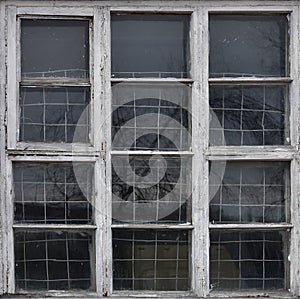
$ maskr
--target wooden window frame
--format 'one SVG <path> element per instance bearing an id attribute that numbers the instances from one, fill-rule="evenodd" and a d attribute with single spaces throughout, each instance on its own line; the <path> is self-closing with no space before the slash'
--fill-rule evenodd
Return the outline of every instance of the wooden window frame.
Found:
<path id="1" fill-rule="evenodd" d="M 96 287 L 95 293 L 81 292 L 42 292 L 54 296 L 64 295 L 72 297 L 86 295 L 121 297 L 132 296 L 137 297 L 152 296 L 164 298 L 185 297 L 205 297 L 209 295 L 224 298 L 224 292 L 210 292 L 209 281 L 209 231 L 215 229 L 284 229 L 290 232 L 290 251 L 288 257 L 290 262 L 289 289 L 285 292 L 250 291 L 244 292 L 226 292 L 227 297 L 236 297 L 250 294 L 254 296 L 300 296 L 300 290 L 300 212 L 299 208 L 300 202 L 299 130 L 299 98 L 300 94 L 299 81 L 300 77 L 299 40 L 299 15 L 300 3 L 289 0 L 284 6 L 275 1 L 227 1 L 225 7 L 222 0 L 208 1 L 132 1 L 123 3 L 116 1 L 103 2 L 83 1 L 72 2 L 66 1 L 25 1 L 0 2 L 0 96 L 2 100 L 0 104 L 0 177 L 1 181 L 0 198 L 0 216 L 2 232 L 0 236 L 0 259 L 3 271 L 0 277 L 0 293 L 15 293 L 14 274 L 13 230 L 27 225 L 13 225 L 12 171 L 12 162 L 17 161 L 43 162 L 47 161 L 60 162 L 70 161 L 91 162 L 95 163 L 95 181 L 100 183 L 95 185 L 95 225 L 88 228 L 95 231 Z M 111 150 L 110 119 L 111 109 L 111 83 L 120 82 L 158 82 L 162 83 L 179 82 L 192 84 L 192 108 L 194 119 L 192 126 L 192 151 L 179 153 L 193 158 L 192 180 L 193 195 L 192 204 L 192 224 L 182 225 L 184 229 L 192 230 L 191 279 L 191 292 L 114 292 L 112 288 L 112 262 L 111 229 L 117 226 L 111 224 L 111 156 L 126 153 Z M 93 22 L 90 67 L 93 90 L 91 102 L 92 123 L 92 145 L 52 144 L 17 143 L 18 123 L 17 119 L 20 64 L 18 55 L 20 30 L 17 19 L 22 16 L 31 17 L 91 18 Z M 110 14 L 117 12 L 187 13 L 191 15 L 190 35 L 191 79 L 110 79 Z M 209 79 L 208 61 L 209 53 L 209 40 L 208 17 L 214 13 L 285 13 L 290 15 L 290 44 L 289 59 L 291 68 L 289 77 L 278 79 L 235 78 Z M 238 225 L 220 224 L 209 224 L 208 208 L 209 204 L 208 184 L 209 176 L 209 161 L 289 161 L 291 177 L 291 223 L 277 225 L 269 224 Z M 290 103 L 290 126 L 291 146 L 242 146 L 208 147 L 209 111 L 209 83 L 225 83 L 287 83 L 290 87 L 289 99 Z M 54 225 L 52 229 L 82 229 L 81 226 L 66 226 Z M 139 228 L 154 229 L 156 225 L 125 225 L 129 228 Z M 153 152 L 135 151 L 135 154 L 157 154 Z M 172 225 L 164 228 L 176 228 Z M 40 229 L 47 228 L 41 224 Z M 7 46 L 3 43 L 7 39 Z"/>

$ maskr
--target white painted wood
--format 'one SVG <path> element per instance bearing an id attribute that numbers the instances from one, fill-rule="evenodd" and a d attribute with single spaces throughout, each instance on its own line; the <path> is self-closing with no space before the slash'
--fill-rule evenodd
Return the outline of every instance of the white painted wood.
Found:
<path id="1" fill-rule="evenodd" d="M 5 56 L 5 46 L 4 42 L 5 38 L 5 30 L 6 26 L 5 19 L 5 3 L 0 1 L 0 100 L 1 98 L 0 105 L 0 185 L 2 186 L 0 189 L 0 295 L 6 292 L 7 283 L 6 282 L 7 265 L 6 264 L 7 259 L 6 250 L 6 219 L 5 206 L 6 202 L 5 200 L 6 196 L 5 192 L 6 188 L 6 179 L 5 181 L 6 173 L 6 167 L 5 144 L 6 135 L 5 128 L 5 123 L 6 105 L 4 100 L 5 98 L 6 77 Z"/>
<path id="2" fill-rule="evenodd" d="M 203 111 L 206 111 L 208 103 L 205 103 L 204 94 L 202 86 L 203 80 L 203 72 L 199 65 L 205 65 L 205 56 L 203 45 L 203 35 L 206 27 L 205 23 L 207 19 L 203 19 L 204 15 L 200 10 L 196 10 L 192 15 L 191 26 L 191 53 L 192 77 L 194 81 L 193 87 L 191 108 L 192 116 L 192 149 L 193 153 L 192 174 L 192 221 L 194 228 L 192 232 L 192 237 L 191 286 L 192 292 L 199 296 L 205 296 L 207 292 L 208 267 L 207 252 L 207 239 L 208 233 L 207 222 L 207 210 L 205 207 L 207 199 L 206 197 L 205 186 L 208 182 L 207 173 L 204 173 L 205 165 L 203 152 L 205 140 L 206 126 L 205 118 L 201 119 Z"/>
<path id="3" fill-rule="evenodd" d="M 61 155 L 51 156 L 44 155 L 36 156 L 30 155 L 32 156 L 26 156 L 21 155 L 17 156 L 13 155 L 14 156 L 9 156 L 8 159 L 12 161 L 24 162 L 28 161 L 37 162 L 93 162 L 97 161 L 97 157 L 81 156 L 65 156 Z"/>
<path id="4" fill-rule="evenodd" d="M 112 95 L 111 90 L 111 45 L 110 12 L 108 8 L 102 9 L 101 20 L 102 38 L 101 49 L 102 53 L 101 68 L 102 72 L 101 77 L 101 82 L 103 87 L 102 100 L 103 110 L 101 119 L 103 124 L 102 129 L 102 144 L 104 144 L 104 148 L 102 148 L 102 157 L 103 165 L 102 172 L 103 178 L 102 180 L 103 196 L 102 200 L 104 204 L 105 217 L 103 230 L 104 236 L 104 243 L 102 256 L 104 265 L 103 282 L 103 289 L 102 294 L 109 296 L 112 294 L 113 290 L 112 275 L 113 277 L 112 260 L 112 232 L 111 228 L 112 216 L 112 182 L 111 159 L 111 117 L 112 113 L 111 102 Z"/>
<path id="5" fill-rule="evenodd" d="M 190 230 L 194 229 L 194 225 L 192 225 L 189 223 L 185 223 L 183 224 L 174 225 L 166 224 L 112 224 L 111 227 L 113 229 L 125 229 L 123 228 L 130 229 L 148 229 L 153 230 L 162 229 L 166 229 L 175 230 L 173 229 L 179 230 L 183 229 L 184 230 Z"/>
<path id="6" fill-rule="evenodd" d="M 28 2 L 32 5 L 29 8 L 22 5 L 27 5 L 21 2 L 22 7 L 21 5 L 17 10 L 17 14 L 22 15 L 39 15 L 44 16 L 42 15 L 49 16 L 92 16 L 93 14 L 93 9 L 92 7 L 88 7 L 81 5 L 77 5 L 80 7 L 66 7 L 66 3 L 61 3 L 64 5 L 58 5 L 60 4 L 54 1 L 46 1 L 49 3 L 45 3 L 45 7 L 43 7 L 42 3 L 36 4 L 38 2 L 34 1 L 30 1 L 32 2 Z"/>
<path id="7" fill-rule="evenodd" d="M 300 232 L 300 222 L 299 224 L 300 216 L 300 190 L 299 181 L 300 177 L 299 175 L 300 169 L 299 158 L 292 161 L 290 170 L 291 178 L 291 204 L 290 202 L 291 219 L 290 220 L 293 226 L 291 232 L 289 256 L 288 260 L 290 268 L 287 273 L 289 273 L 290 287 L 291 294 L 299 297 L 300 291 L 300 276 L 299 272 L 300 252 L 300 240 L 299 236 Z"/>
<path id="8" fill-rule="evenodd" d="M 193 154 L 193 152 L 187 151 L 158 151 L 146 150 L 128 151 L 126 150 L 122 151 L 116 150 L 112 150 L 111 153 L 112 156 L 127 156 L 131 155 L 138 156 L 160 155 L 164 155 L 175 156 L 173 155 L 179 156 L 177 155 L 184 156 L 192 156 Z"/>
<path id="9" fill-rule="evenodd" d="M 239 224 L 215 224 L 209 223 L 209 227 L 212 231 L 213 229 L 218 230 L 254 230 L 252 229 L 259 230 L 285 230 L 293 228 L 293 225 L 288 223 L 281 223 L 277 224 L 271 223 L 259 223 Z"/>
<path id="10" fill-rule="evenodd" d="M 7 45 L 8 49 L 7 54 L 7 100 L 8 114 L 9 118 L 8 121 L 8 125 L 7 148 L 15 148 L 16 144 L 18 130 L 17 125 L 17 118 L 18 114 L 17 107 L 17 91 L 18 87 L 17 72 L 17 45 L 16 38 L 17 40 L 16 32 L 17 25 L 16 22 L 16 6 L 9 6 L 7 9 L 8 16 L 7 19 Z"/>
<path id="11" fill-rule="evenodd" d="M 13 224 L 13 228 L 15 229 L 24 230 L 35 230 L 39 229 L 46 230 L 85 230 L 85 231 L 90 230 L 94 230 L 98 227 L 95 225 L 86 225 L 68 224 Z"/>
<path id="12" fill-rule="evenodd" d="M 224 85 L 233 83 L 238 84 L 279 84 L 290 83 L 294 80 L 293 79 L 289 77 L 275 78 L 264 78 L 248 77 L 250 78 L 244 77 L 241 77 L 237 78 L 211 78 L 209 79 L 209 83 L 219 85 L 223 84 Z"/>
<path id="13" fill-rule="evenodd" d="M 184 83 L 191 83 L 194 81 L 191 79 L 187 79 L 167 78 L 111 78 L 111 82 L 114 83 L 175 83 L 179 82 Z"/>

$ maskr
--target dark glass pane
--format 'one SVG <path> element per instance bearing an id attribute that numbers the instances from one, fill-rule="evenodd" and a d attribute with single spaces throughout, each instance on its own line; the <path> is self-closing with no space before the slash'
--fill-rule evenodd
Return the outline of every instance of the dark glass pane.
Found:
<path id="1" fill-rule="evenodd" d="M 283 85 L 274 86 L 266 85 L 259 86 L 255 85 L 249 86 L 245 85 L 241 86 L 219 86 L 211 85 L 210 90 L 210 145 L 214 146 L 225 145 L 274 145 L 287 144 L 290 142 L 289 133 L 287 91 L 287 87 Z"/>
<path id="2" fill-rule="evenodd" d="M 192 117 L 189 111 L 191 88 L 183 84 L 173 83 L 175 84 L 118 84 L 113 87 L 112 92 L 113 96 L 112 101 L 112 148 L 120 150 L 162 150 L 166 151 L 175 150 L 190 150 L 191 144 L 191 125 Z"/>
<path id="3" fill-rule="evenodd" d="M 189 221 L 190 217 L 191 178 L 191 159 L 184 157 L 174 157 L 162 156 L 164 157 L 131 156 L 130 158 L 116 157 L 112 158 L 112 190 L 113 194 L 112 213 L 113 221 L 116 223 L 120 222 L 141 223 L 183 223 Z"/>
<path id="4" fill-rule="evenodd" d="M 76 142 L 86 143 L 89 142 L 89 132 L 90 122 L 89 118 L 90 112 L 89 108 L 90 98 L 89 88 L 77 87 L 46 87 L 42 88 L 24 87 L 21 88 L 20 105 L 21 110 L 20 125 L 20 141 L 35 142 L 65 142 L 69 143 Z"/>
<path id="5" fill-rule="evenodd" d="M 21 59 L 22 77 L 41 78 L 47 77 L 82 78 L 89 78 L 89 21 L 81 20 L 41 20 L 43 19 L 27 20 L 23 19 L 21 23 Z"/>
<path id="6" fill-rule="evenodd" d="M 189 234 L 185 231 L 135 231 L 113 230 L 113 277 L 115 290 L 141 290 L 174 291 L 184 291 L 189 289 L 189 255 Z"/>
<path id="7" fill-rule="evenodd" d="M 189 43 L 188 39 L 189 33 L 189 15 L 153 14 L 113 14 L 111 18 L 112 20 L 111 28 L 112 48 L 112 77 L 170 77 L 183 78 L 188 77 Z"/>
<path id="8" fill-rule="evenodd" d="M 15 222 L 38 223 L 91 223 L 93 219 L 92 199 L 93 195 L 93 168 L 92 164 L 80 163 L 14 163 L 13 168 L 14 179 L 15 209 Z"/>
<path id="9" fill-rule="evenodd" d="M 288 19 L 286 15 L 276 14 L 278 15 L 211 15 L 209 24 L 210 40 L 210 77 L 250 77 L 255 76 L 259 77 L 276 76 L 284 76 L 288 75 L 288 63 L 287 59 L 288 39 Z"/>
<path id="10" fill-rule="evenodd" d="M 284 222 L 287 220 L 286 209 L 286 202 L 289 197 L 289 187 L 288 183 L 289 177 L 289 164 L 284 162 L 226 162 L 225 173 L 211 173 L 210 178 L 210 221 L 220 223 L 249 223 L 253 222 L 274 223 Z M 221 169 L 220 162 L 211 162 L 215 169 Z"/>
<path id="11" fill-rule="evenodd" d="M 93 251 L 92 240 L 92 234 L 85 232 L 64 232 L 60 231 L 56 232 L 28 231 L 17 231 L 15 234 L 15 262 L 16 288 L 19 290 L 44 290 L 93 289 L 92 275 L 91 256 Z"/>
<path id="12" fill-rule="evenodd" d="M 286 287 L 285 282 L 286 236 L 286 232 L 210 232 L 210 284 L 214 290 L 261 289 L 259 290 L 282 289 Z"/>

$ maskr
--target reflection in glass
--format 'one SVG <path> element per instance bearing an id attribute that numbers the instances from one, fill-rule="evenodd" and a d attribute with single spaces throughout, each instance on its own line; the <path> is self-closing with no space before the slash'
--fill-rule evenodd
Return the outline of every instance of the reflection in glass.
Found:
<path id="1" fill-rule="evenodd" d="M 223 177 L 221 179 L 218 173 L 211 173 L 210 178 L 210 221 L 218 223 L 251 223 L 255 222 L 270 223 L 279 223 L 287 221 L 286 208 L 286 203 L 289 196 L 288 184 L 289 176 L 289 167 L 288 163 L 282 162 L 226 162 L 226 169 Z M 211 162 L 215 164 L 221 162 Z"/>
<path id="2" fill-rule="evenodd" d="M 59 231 L 53 232 L 31 231 L 15 231 L 15 272 L 16 286 L 17 290 L 68 290 L 70 289 L 85 290 L 93 288 L 91 260 L 93 250 L 92 241 L 92 234 L 85 232 L 67 232 Z"/>
<path id="3" fill-rule="evenodd" d="M 271 232 L 213 232 L 210 233 L 210 284 L 213 290 L 231 290 L 254 289 L 262 290 L 281 289 L 286 289 L 285 279 L 286 249 L 286 233 L 277 231 Z"/>
<path id="4" fill-rule="evenodd" d="M 112 190 L 113 194 L 112 213 L 113 221 L 116 223 L 120 222 L 141 223 L 183 223 L 189 221 L 191 189 L 191 161 L 189 158 L 176 156 L 141 156 L 119 157 L 112 157 Z"/>
<path id="5" fill-rule="evenodd" d="M 112 148 L 120 150 L 163 150 L 167 151 L 186 150 L 190 150 L 191 142 L 191 115 L 189 111 L 191 88 L 183 84 L 173 83 L 175 84 L 118 84 L 112 88 L 113 97 L 112 102 Z"/>
<path id="6" fill-rule="evenodd" d="M 211 15 L 209 24 L 210 40 L 210 77 L 252 77 L 250 76 L 262 77 L 272 76 L 277 77 L 283 77 L 288 75 L 288 63 L 287 59 L 288 39 L 288 19 L 286 15 L 281 14 L 271 15 L 272 14 L 248 15 L 227 15 Z"/>
<path id="7" fill-rule="evenodd" d="M 119 230 L 115 229 L 113 232 L 113 286 L 115 290 L 146 290 L 169 291 L 184 291 L 189 289 L 189 234 L 185 231 L 144 231 L 140 230 L 130 231 Z"/>
<path id="8" fill-rule="evenodd" d="M 89 88 L 79 87 L 22 87 L 20 99 L 21 116 L 20 123 L 20 141 L 37 142 L 65 142 L 69 143 L 76 142 L 85 143 L 89 142 L 89 127 L 90 129 L 89 111 L 90 95 Z"/>
<path id="9" fill-rule="evenodd" d="M 36 19 L 32 20 L 26 19 L 21 20 L 21 69 L 23 78 L 51 78 L 55 77 L 66 78 L 89 78 L 89 21 L 85 20 L 62 20 L 58 19 L 54 20 Z"/>
<path id="10" fill-rule="evenodd" d="M 28 223 L 62 223 L 66 224 L 73 223 L 80 223 L 84 224 L 91 223 L 93 219 L 93 215 L 91 202 L 93 195 L 93 169 L 92 164 L 82 163 L 14 163 L 13 167 L 14 187 L 14 196 L 15 222 Z"/>
<path id="11" fill-rule="evenodd" d="M 111 28 L 112 32 L 111 36 L 112 40 L 112 77 L 158 77 L 162 78 L 169 77 L 184 78 L 188 77 L 188 51 L 189 15 L 153 14 L 113 14 L 111 18 L 112 20 Z"/>
<path id="12" fill-rule="evenodd" d="M 289 139 L 287 101 L 287 85 L 244 85 L 240 86 L 218 85 L 210 85 L 210 145 L 277 145 L 289 143 Z"/>

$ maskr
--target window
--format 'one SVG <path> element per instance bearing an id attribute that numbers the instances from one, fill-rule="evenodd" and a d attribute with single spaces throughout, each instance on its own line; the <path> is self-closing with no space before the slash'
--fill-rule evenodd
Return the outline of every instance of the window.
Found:
<path id="1" fill-rule="evenodd" d="M 300 296 L 299 224 L 298 107 L 299 83 L 299 4 L 291 1 L 283 7 L 275 0 L 238 3 L 218 1 L 183 1 L 159 3 L 143 1 L 137 6 L 133 1 L 85 2 L 60 1 L 54 4 L 37 1 L 0 3 L 0 74 L 0 114 L 0 220 L 0 259 L 3 266 L 0 278 L 0 293 L 23 296 L 106 297 L 124 298 L 130 296 L 172 298 L 269 296 L 287 297 Z"/>
<path id="2" fill-rule="evenodd" d="M 189 89 L 185 84 L 165 82 L 164 78 L 185 78 L 189 76 L 188 61 L 188 50 L 189 15 L 156 14 L 113 14 L 111 19 L 112 31 L 112 78 L 138 78 L 127 83 L 112 84 L 112 206 L 113 240 L 113 290 L 187 291 L 190 287 L 190 231 L 179 225 L 190 223 L 191 158 L 179 155 L 183 151 L 190 151 L 191 141 L 191 132 L 189 110 L 191 97 Z M 137 79 L 151 77 L 158 78 L 155 83 L 148 83 Z M 143 228 L 143 224 L 148 224 L 148 229 Z M 144 230 L 138 229 L 137 223 Z M 170 223 L 175 227 L 170 230 Z M 123 223 L 127 224 L 124 230 Z"/>
<path id="3" fill-rule="evenodd" d="M 232 14 L 211 14 L 209 19 L 210 39 L 210 87 L 209 99 L 211 115 L 210 134 L 211 146 L 229 145 L 236 146 L 237 153 L 243 152 L 241 146 L 286 145 L 290 144 L 289 120 L 288 84 L 285 78 L 289 76 L 288 54 L 289 50 L 288 16 L 284 14 L 254 14 L 250 15 Z M 215 166 L 210 175 L 210 234 L 210 284 L 212 289 L 221 290 L 258 289 L 263 290 L 288 288 L 288 239 L 286 223 L 290 223 L 290 176 L 289 163 L 281 161 L 265 161 L 263 156 L 259 161 L 232 161 L 229 157 L 222 161 L 211 161 Z M 277 224 L 277 229 L 271 232 L 269 224 Z"/>

